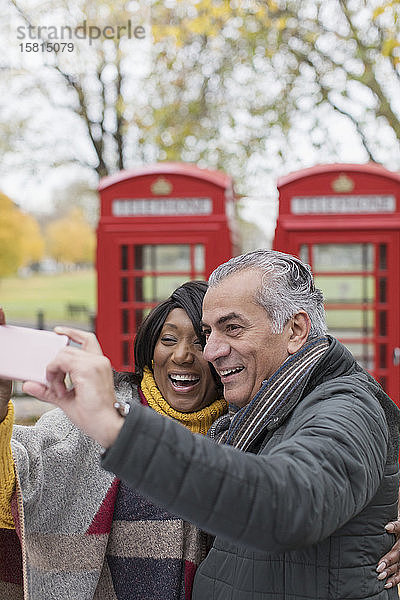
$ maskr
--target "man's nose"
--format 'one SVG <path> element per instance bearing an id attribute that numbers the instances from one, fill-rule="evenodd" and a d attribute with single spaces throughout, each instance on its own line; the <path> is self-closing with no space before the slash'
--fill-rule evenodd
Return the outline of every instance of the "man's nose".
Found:
<path id="1" fill-rule="evenodd" d="M 213 363 L 219 358 L 224 357 L 229 355 L 230 351 L 230 345 L 219 336 L 215 333 L 211 333 L 208 337 L 203 353 L 204 358 L 209 362 Z"/>

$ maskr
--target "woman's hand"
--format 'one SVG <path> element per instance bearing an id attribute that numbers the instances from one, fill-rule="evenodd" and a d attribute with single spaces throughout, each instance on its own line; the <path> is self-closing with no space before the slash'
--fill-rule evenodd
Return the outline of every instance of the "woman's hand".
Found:
<path id="1" fill-rule="evenodd" d="M 11 397 L 12 389 L 12 383 L 10 380 L 0 379 L 0 422 L 3 421 L 7 414 L 8 410 L 8 404 Z M 5 317 L 4 312 L 2 308 L 0 308 L 0 326 L 5 324 Z"/>
<path id="2" fill-rule="evenodd" d="M 390 533 L 394 533 L 396 536 L 396 541 L 390 551 L 382 557 L 376 570 L 379 574 L 377 579 L 387 579 L 384 588 L 390 588 L 400 584 L 400 520 L 388 523 L 385 528 Z"/>
<path id="3" fill-rule="evenodd" d="M 63 327 L 56 327 L 55 332 L 66 335 L 73 341 L 81 345 L 80 347 L 68 346 L 60 351 L 55 358 L 48 366 L 46 371 L 47 385 L 30 381 L 23 384 L 23 391 L 39 399 L 59 406 L 74 423 L 88 435 L 99 442 L 104 447 L 109 447 L 115 440 L 123 424 L 124 420 L 112 406 L 116 400 L 114 389 L 113 375 L 110 362 L 102 353 L 99 343 L 93 334 L 80 330 Z M 68 386 L 66 382 L 67 375 L 73 387 Z"/>

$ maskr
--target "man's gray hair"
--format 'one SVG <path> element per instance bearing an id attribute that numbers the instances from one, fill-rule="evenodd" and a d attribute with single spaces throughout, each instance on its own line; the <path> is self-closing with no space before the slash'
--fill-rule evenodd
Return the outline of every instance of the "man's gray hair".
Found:
<path id="1" fill-rule="evenodd" d="M 257 269 L 262 271 L 261 285 L 255 299 L 266 311 L 272 322 L 272 330 L 276 333 L 281 333 L 288 320 L 301 310 L 307 312 L 311 321 L 311 328 L 309 337 L 317 337 L 325 335 L 327 331 L 323 295 L 320 289 L 315 288 L 313 277 L 310 267 L 294 256 L 277 251 L 260 249 L 233 258 L 216 268 L 210 276 L 208 283 L 210 288 L 216 286 L 225 278 L 238 272 L 250 269 Z"/>

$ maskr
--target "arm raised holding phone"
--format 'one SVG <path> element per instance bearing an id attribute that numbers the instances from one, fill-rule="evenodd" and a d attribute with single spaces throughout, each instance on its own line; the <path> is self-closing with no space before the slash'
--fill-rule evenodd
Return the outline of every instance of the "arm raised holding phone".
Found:
<path id="1" fill-rule="evenodd" d="M 99 343 L 93 334 L 79 330 L 63 327 L 58 327 L 54 330 L 59 334 L 68 336 L 73 342 L 80 344 L 80 347 L 68 346 L 59 352 L 52 362 L 47 366 L 46 375 L 48 385 L 30 381 L 24 383 L 23 390 L 43 401 L 49 402 L 63 409 L 66 415 L 88 435 L 97 441 L 106 448 L 113 444 L 124 422 L 123 417 L 112 407 L 116 401 L 112 371 L 110 362 L 102 353 Z M 72 388 L 68 387 L 65 380 L 67 374 L 72 384 Z"/>

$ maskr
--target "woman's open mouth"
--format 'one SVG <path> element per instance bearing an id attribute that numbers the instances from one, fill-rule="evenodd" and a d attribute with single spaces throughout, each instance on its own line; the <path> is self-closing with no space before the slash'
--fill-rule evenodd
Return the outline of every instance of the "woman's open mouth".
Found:
<path id="1" fill-rule="evenodd" d="M 176 373 L 170 373 L 168 377 L 174 389 L 178 391 L 182 391 L 183 390 L 188 391 L 192 389 L 196 385 L 200 382 L 200 377 L 196 375 L 187 373 L 188 374 Z"/>

